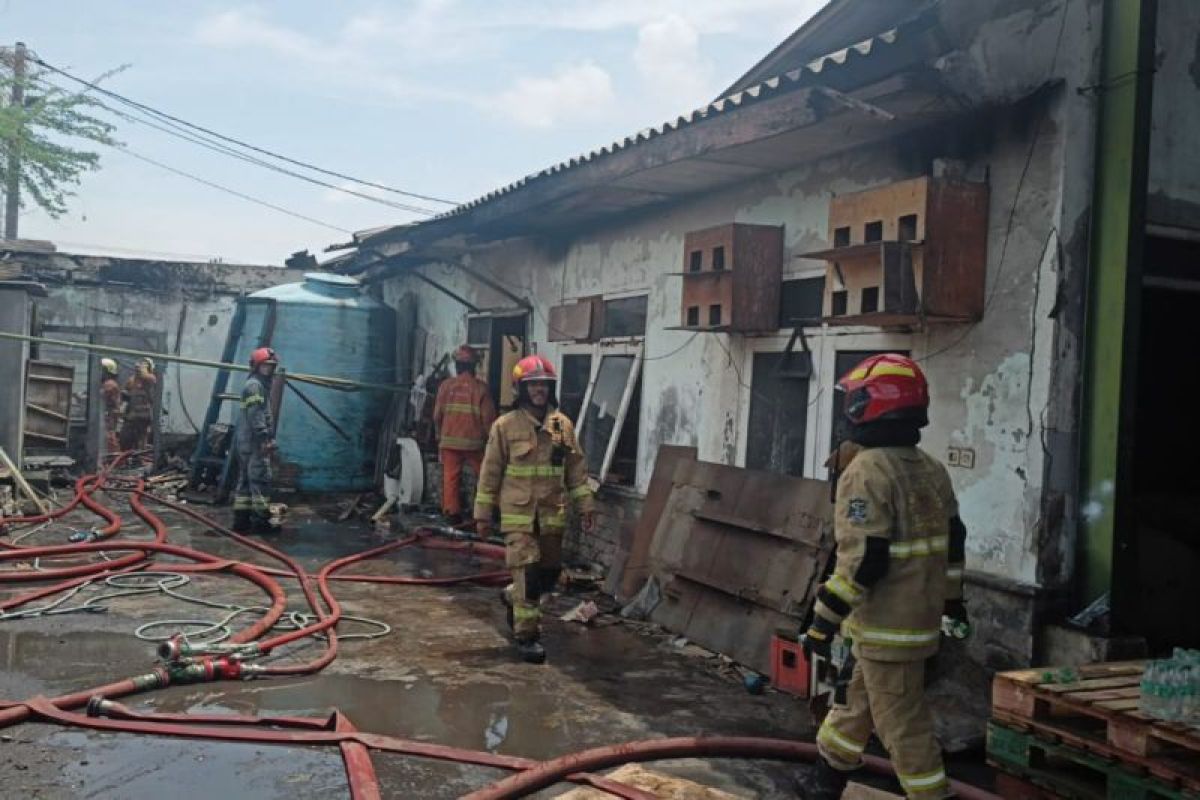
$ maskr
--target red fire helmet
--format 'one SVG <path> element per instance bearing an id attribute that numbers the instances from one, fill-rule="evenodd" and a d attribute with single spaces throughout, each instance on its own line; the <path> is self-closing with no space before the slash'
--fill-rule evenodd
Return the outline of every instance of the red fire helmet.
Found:
<path id="1" fill-rule="evenodd" d="M 853 424 L 862 424 L 881 419 L 912 419 L 926 422 L 929 402 L 928 383 L 915 361 L 899 354 L 886 353 L 869 357 L 848 372 L 837 384 L 837 388 L 845 394 L 844 413 Z"/>
<path id="2" fill-rule="evenodd" d="M 541 355 L 535 354 L 521 359 L 513 368 L 512 377 L 513 386 L 515 387 L 524 382 L 537 381 L 557 381 L 556 372 L 551 362 Z"/>

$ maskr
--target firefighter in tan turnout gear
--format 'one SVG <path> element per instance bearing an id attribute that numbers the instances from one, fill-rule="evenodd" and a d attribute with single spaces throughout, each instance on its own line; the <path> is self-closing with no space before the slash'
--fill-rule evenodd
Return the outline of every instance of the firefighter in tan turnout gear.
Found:
<path id="1" fill-rule="evenodd" d="M 943 614 L 965 625 L 966 613 L 962 601 L 962 570 L 966 534 L 946 468 L 919 448 L 920 429 L 927 424 L 928 386 L 917 364 L 904 356 L 885 354 L 868 358 L 838 381 L 854 447 L 841 449 L 853 456 L 837 481 L 834 526 L 837 549 L 835 570 L 818 591 L 813 623 L 803 638 L 805 649 L 828 657 L 832 636 L 839 631 L 852 641 L 851 656 L 843 667 L 834 706 L 819 729 L 816 741 L 822 758 L 801 780 L 801 795 L 811 800 L 832 800 L 841 796 L 849 772 L 861 765 L 863 751 L 873 731 L 887 750 L 908 798 L 945 798 L 948 784 L 923 686 L 925 660 L 937 651 Z"/>
<path id="2" fill-rule="evenodd" d="M 497 419 L 489 434 L 475 500 L 474 514 L 478 532 L 486 536 L 491 530 L 494 511 L 499 506 L 501 532 L 505 538 L 506 561 L 513 578 L 504 595 L 518 652 L 525 662 L 542 663 L 546 653 L 540 641 L 540 597 L 555 587 L 561 570 L 563 538 L 567 524 L 566 504 L 573 502 L 586 532 L 593 526 L 593 498 L 588 486 L 586 462 L 570 419 L 557 410 L 554 388 L 557 378 L 552 364 L 539 354 L 525 357 L 512 369 L 517 408 Z"/>

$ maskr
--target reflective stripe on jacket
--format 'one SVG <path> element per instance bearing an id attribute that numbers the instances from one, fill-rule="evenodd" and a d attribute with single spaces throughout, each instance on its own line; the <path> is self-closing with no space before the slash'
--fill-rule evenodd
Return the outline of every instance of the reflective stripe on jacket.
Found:
<path id="1" fill-rule="evenodd" d="M 563 533 L 566 525 L 566 504 L 570 500 L 580 512 L 592 511 L 594 498 L 587 484 L 587 469 L 585 457 L 576 439 L 572 423 L 564 414 L 552 410 L 540 424 L 529 412 L 518 409 L 504 415 L 491 427 L 475 498 L 474 518 L 490 520 L 495 506 L 500 506 L 500 530 L 505 533 L 534 532 L 536 522 L 540 532 L 546 534 Z"/>
<path id="2" fill-rule="evenodd" d="M 447 449 L 475 451 L 484 449 L 489 431 L 496 417 L 496 411 L 486 385 L 471 373 L 462 373 L 441 383 L 435 400 L 434 419 L 439 435 L 439 448 Z"/>
<path id="3" fill-rule="evenodd" d="M 265 442 L 273 438 L 274 432 L 274 424 L 269 401 L 269 382 L 259 375 L 253 374 L 246 380 L 241 393 L 240 413 L 236 431 L 236 443 L 240 452 L 245 453 L 255 452 Z"/>
<path id="4" fill-rule="evenodd" d="M 944 600 L 955 595 L 953 580 L 961 581 L 961 564 L 948 565 L 952 519 L 957 517 L 957 504 L 946 468 L 917 447 L 863 448 L 839 477 L 834 525 L 837 551 L 835 572 L 819 591 L 815 612 L 830 622 L 843 625 L 843 633 L 853 639 L 854 652 L 861 658 L 890 661 L 922 660 L 937 651 Z"/>

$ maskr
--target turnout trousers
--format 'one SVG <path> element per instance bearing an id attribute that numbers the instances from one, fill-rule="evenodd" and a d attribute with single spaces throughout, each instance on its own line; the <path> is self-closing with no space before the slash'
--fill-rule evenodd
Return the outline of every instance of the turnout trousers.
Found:
<path id="1" fill-rule="evenodd" d="M 269 455 L 265 455 L 259 450 L 245 451 L 238 449 L 238 479 L 233 504 L 234 511 L 249 511 L 254 519 L 264 521 L 270 518 L 269 508 L 272 473 Z"/>
<path id="2" fill-rule="evenodd" d="M 542 595 L 553 590 L 557 583 L 561 571 L 563 539 L 561 531 L 550 534 L 540 533 L 535 522 L 535 531 L 531 533 L 505 533 L 506 564 L 512 574 L 512 583 L 506 591 L 513 613 L 513 625 L 514 637 L 519 641 L 537 641 L 541 632 L 541 612 L 539 602 Z"/>
<path id="3" fill-rule="evenodd" d="M 934 735 L 933 721 L 924 697 L 924 660 L 893 662 L 857 658 L 855 662 L 843 703 L 837 701 L 819 729 L 817 743 L 821 755 L 835 770 L 850 771 L 861 766 L 863 752 L 872 732 L 876 733 L 887 751 L 907 796 L 920 800 L 940 800 L 948 795 L 948 786 L 939 745 Z"/>

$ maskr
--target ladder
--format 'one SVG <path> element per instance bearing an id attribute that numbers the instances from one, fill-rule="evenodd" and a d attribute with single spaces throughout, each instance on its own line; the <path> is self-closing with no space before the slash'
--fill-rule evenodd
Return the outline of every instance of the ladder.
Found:
<path id="1" fill-rule="evenodd" d="M 236 478 L 237 459 L 234 445 L 238 415 L 235 411 L 223 453 L 213 451 L 210 441 L 210 430 L 219 422 L 223 404 L 227 402 L 240 402 L 241 393 L 229 391 L 232 369 L 218 369 L 208 407 L 191 462 L 189 488 L 195 490 L 203 483 L 214 485 L 212 478 L 215 474 L 215 501 L 224 503 L 228 498 Z M 244 298 L 238 301 L 222 353 L 222 363 L 229 364 L 238 362 L 238 354 L 246 334 L 247 308 L 264 307 L 261 327 L 257 334 L 255 343 L 247 350 L 270 345 L 275 325 L 276 309 L 274 300 Z"/>

